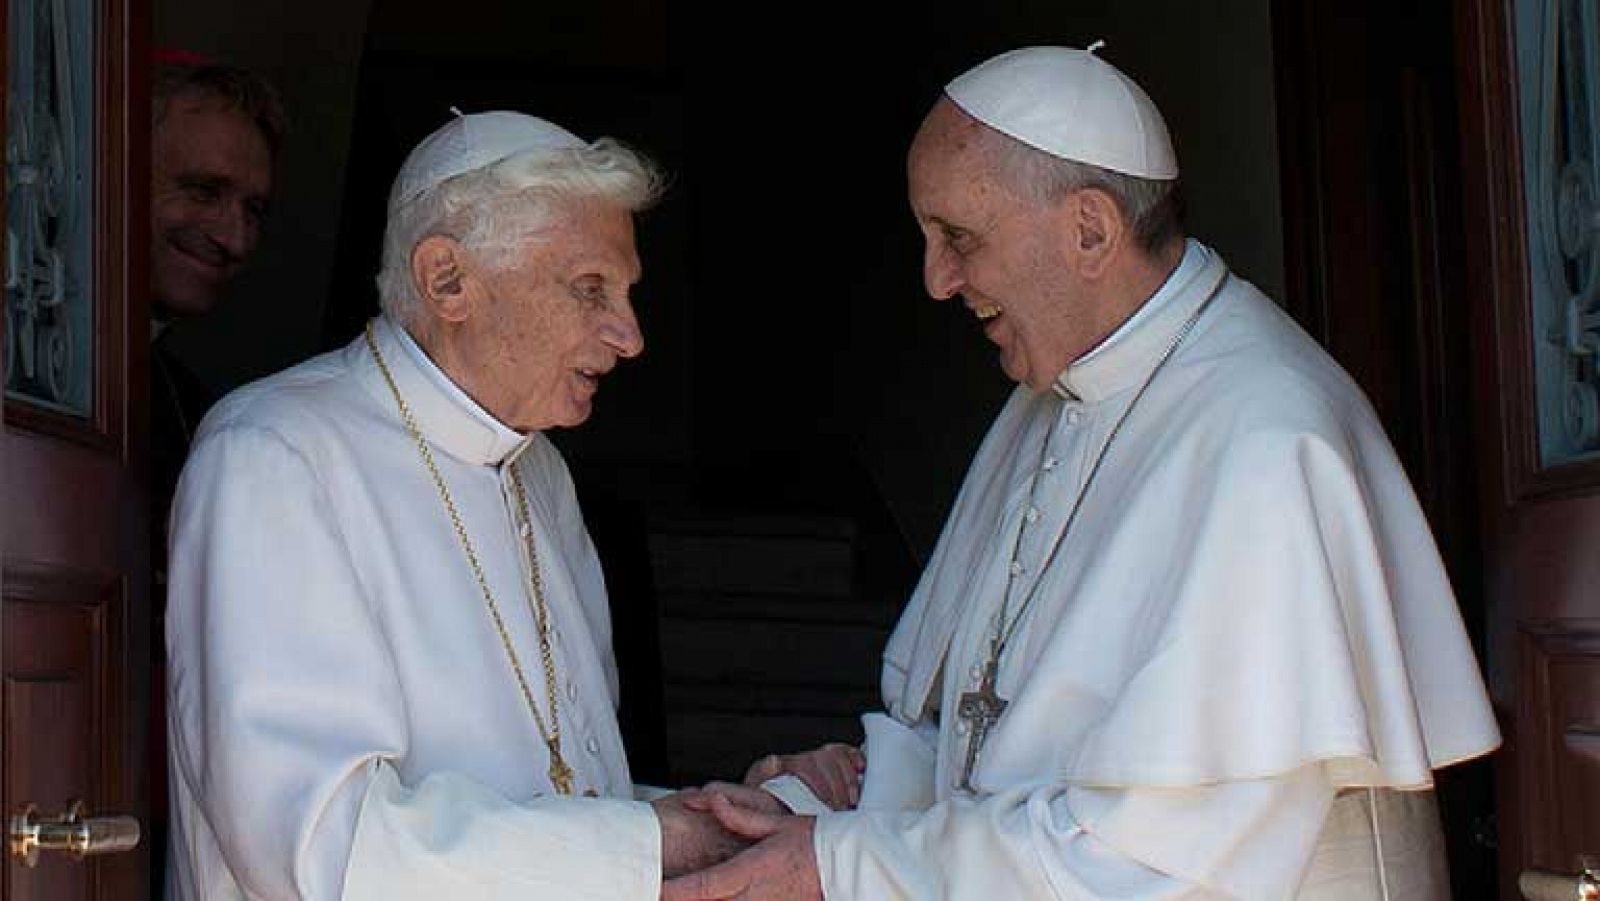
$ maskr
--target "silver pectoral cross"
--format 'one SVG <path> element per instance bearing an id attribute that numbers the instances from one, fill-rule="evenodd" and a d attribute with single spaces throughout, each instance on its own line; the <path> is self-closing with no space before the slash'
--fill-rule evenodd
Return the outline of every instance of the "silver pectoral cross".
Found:
<path id="1" fill-rule="evenodd" d="M 963 693 L 958 700 L 958 717 L 968 725 L 970 732 L 959 787 L 963 791 L 972 792 L 971 778 L 982 746 L 990 730 L 998 721 L 1008 705 L 1008 701 L 1000 697 L 994 689 L 999 659 L 999 648 L 994 648 L 986 664 L 977 691 Z"/>

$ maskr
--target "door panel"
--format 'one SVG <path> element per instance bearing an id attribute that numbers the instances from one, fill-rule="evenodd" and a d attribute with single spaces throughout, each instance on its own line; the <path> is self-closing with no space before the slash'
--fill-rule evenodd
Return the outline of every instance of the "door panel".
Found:
<path id="1" fill-rule="evenodd" d="M 33 806 L 39 818 L 60 818 L 79 800 L 86 816 L 128 814 L 147 820 L 145 717 L 148 706 L 147 414 L 144 389 L 148 337 L 146 287 L 149 105 L 147 21 L 144 2 L 109 0 L 86 4 L 31 0 L 0 0 L 0 21 L 6 21 L 0 115 L 8 134 L 3 251 L 7 304 L 0 325 L 7 386 L 0 446 L 0 811 L 7 823 Z M 59 851 L 44 852 L 32 867 L 8 853 L 0 890 L 2 900 L 144 898 L 150 896 L 149 849 L 142 844 L 129 854 L 78 859 Z M 63 29 L 61 16 L 84 16 Z"/>
<path id="2" fill-rule="evenodd" d="M 117 772 L 118 761 L 98 759 L 115 749 L 122 711 L 113 694 L 108 661 L 116 659 L 115 636 L 123 594 L 117 582 L 63 579 L 27 570 L 7 572 L 3 625 L 6 667 L 3 700 L 6 747 L 4 796 L 31 800 L 43 816 L 59 816 L 76 800 L 102 799 L 115 803 L 103 774 Z M 79 862 L 63 856 L 42 854 L 36 867 L 10 866 L 7 873 L 6 896 L 13 898 L 94 898 L 101 860 Z"/>
<path id="3" fill-rule="evenodd" d="M 1600 619 L 1523 623 L 1521 657 L 1525 668 L 1521 678 L 1518 714 L 1520 732 L 1525 738 L 1522 778 L 1529 804 L 1523 825 L 1530 852 L 1522 867 L 1535 866 L 1570 871 L 1586 853 L 1600 847 L 1600 701 Z"/>

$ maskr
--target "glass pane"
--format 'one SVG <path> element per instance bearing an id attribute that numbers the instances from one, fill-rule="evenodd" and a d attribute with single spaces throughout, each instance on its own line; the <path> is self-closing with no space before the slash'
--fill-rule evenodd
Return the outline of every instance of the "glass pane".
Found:
<path id="1" fill-rule="evenodd" d="M 96 4 L 79 0 L 9 0 L 7 70 L 5 297 L 6 310 L 5 393 L 55 411 L 88 418 L 92 410 L 94 378 L 93 292 L 94 112 L 93 24 Z"/>
<path id="2" fill-rule="evenodd" d="M 1600 0 L 1518 0 L 1516 21 L 1525 192 L 1528 202 L 1530 283 L 1532 291 L 1534 349 L 1541 461 L 1545 467 L 1600 456 L 1600 255 L 1600 75 Z"/>

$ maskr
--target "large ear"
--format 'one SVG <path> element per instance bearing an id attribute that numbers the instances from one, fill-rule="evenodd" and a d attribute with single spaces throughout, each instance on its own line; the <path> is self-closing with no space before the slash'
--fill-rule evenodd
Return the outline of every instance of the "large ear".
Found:
<path id="1" fill-rule="evenodd" d="M 1094 279 L 1104 274 L 1124 248 L 1131 235 L 1129 225 L 1115 199 L 1107 191 L 1090 187 L 1073 192 L 1067 200 L 1066 212 L 1069 217 L 1067 232 L 1073 245 L 1068 250 L 1078 261 L 1080 274 L 1086 278 Z"/>
<path id="2" fill-rule="evenodd" d="M 427 311 L 447 322 L 458 323 L 469 317 L 473 306 L 471 289 L 475 277 L 464 249 L 456 239 L 442 235 L 430 235 L 416 244 L 411 252 L 410 265 L 413 283 Z"/>

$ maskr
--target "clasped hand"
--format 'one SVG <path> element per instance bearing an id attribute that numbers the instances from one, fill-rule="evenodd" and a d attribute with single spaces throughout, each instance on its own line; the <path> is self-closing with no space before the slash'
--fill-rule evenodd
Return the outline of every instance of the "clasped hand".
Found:
<path id="1" fill-rule="evenodd" d="M 833 744 L 799 755 L 770 755 L 754 763 L 747 772 L 744 785 L 715 783 L 670 797 L 672 816 L 691 820 L 694 815 L 712 818 L 716 826 L 698 820 L 695 853 L 674 854 L 668 841 L 667 818 L 663 816 L 666 880 L 662 893 L 662 901 L 713 901 L 717 899 L 822 899 L 813 849 L 814 817 L 790 815 L 784 804 L 756 786 L 784 772 L 802 779 L 817 797 L 833 809 L 849 809 L 859 800 L 860 779 L 866 763 L 858 749 L 845 745 Z"/>

